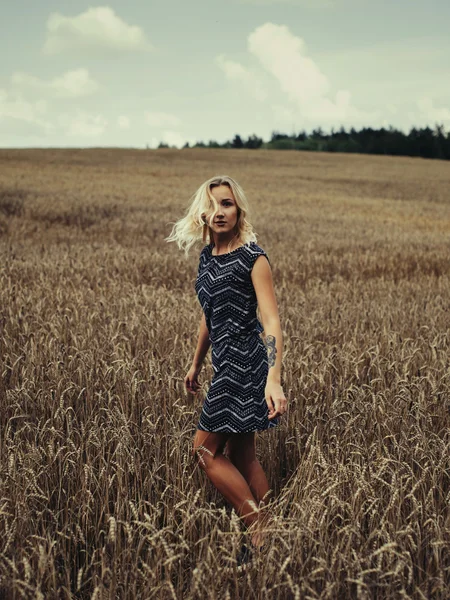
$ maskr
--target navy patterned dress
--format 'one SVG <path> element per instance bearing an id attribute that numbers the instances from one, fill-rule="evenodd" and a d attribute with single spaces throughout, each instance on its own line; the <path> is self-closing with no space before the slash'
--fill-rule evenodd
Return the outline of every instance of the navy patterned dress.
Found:
<path id="1" fill-rule="evenodd" d="M 260 335 L 264 328 L 256 316 L 257 300 L 251 277 L 251 270 L 258 256 L 263 255 L 269 260 L 264 250 L 254 242 L 239 247 L 228 253 L 216 256 L 211 253 L 215 243 L 211 242 L 201 250 L 195 290 L 205 315 L 212 351 L 212 363 L 214 374 L 201 413 L 197 428 L 204 431 L 236 433 L 266 430 L 279 424 L 279 417 L 269 420 L 265 392 L 268 370 L 267 349 Z"/>

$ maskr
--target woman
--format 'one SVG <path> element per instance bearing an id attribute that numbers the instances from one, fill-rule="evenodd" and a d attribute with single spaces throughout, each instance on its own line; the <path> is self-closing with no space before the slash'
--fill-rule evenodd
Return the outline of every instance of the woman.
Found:
<path id="1" fill-rule="evenodd" d="M 201 251 L 195 288 L 202 310 L 198 341 L 193 361 L 184 381 L 187 390 L 195 395 L 200 387 L 198 377 L 205 357 L 211 344 L 214 374 L 200 416 L 193 444 L 193 454 L 213 484 L 235 509 L 247 528 L 252 546 L 258 549 L 264 545 L 264 527 L 269 517 L 262 511 L 269 489 L 268 481 L 255 452 L 255 432 L 275 427 L 287 409 L 287 402 L 280 384 L 283 341 L 269 260 L 264 250 L 256 244 L 256 236 L 248 219 L 249 207 L 243 190 L 237 182 L 228 176 L 218 176 L 204 182 L 194 195 L 186 216 L 176 223 L 167 241 L 177 241 L 179 248 L 185 247 L 185 253 L 201 236 L 204 243 L 208 232 L 209 242 Z M 257 305 L 260 310 L 264 329 L 256 315 Z M 266 338 L 266 347 L 260 335 L 264 330 Z M 226 446 L 228 458 L 223 454 Z"/>

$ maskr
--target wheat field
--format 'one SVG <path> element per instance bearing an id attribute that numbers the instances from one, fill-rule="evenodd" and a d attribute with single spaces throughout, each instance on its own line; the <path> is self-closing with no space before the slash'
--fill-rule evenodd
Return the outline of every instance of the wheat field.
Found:
<path id="1" fill-rule="evenodd" d="M 450 417 L 450 197 L 450 170 L 447 162 L 411 158 L 296 152 L 197 149 L 187 150 L 0 150 L 0 597 L 6 599 L 102 599 L 213 600 L 449 598 L 450 577 Z M 173 222 L 183 215 L 190 197 L 204 180 L 220 173 L 237 178 L 248 195 L 254 228 L 271 261 L 284 341 L 282 384 L 290 409 L 278 428 L 257 434 L 257 453 L 271 484 L 271 510 L 275 521 L 267 554 L 240 574 L 235 561 L 243 530 L 239 520 L 194 461 L 190 446 L 212 371 L 210 352 L 200 375 L 202 391 L 198 398 L 184 392 L 183 379 L 193 358 L 201 311 L 194 289 L 200 244 L 186 257 L 175 245 L 164 242 Z"/>

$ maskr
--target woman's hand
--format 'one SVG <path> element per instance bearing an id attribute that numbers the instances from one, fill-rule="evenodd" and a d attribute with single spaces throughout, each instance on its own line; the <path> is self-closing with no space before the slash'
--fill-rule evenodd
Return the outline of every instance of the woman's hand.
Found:
<path id="1" fill-rule="evenodd" d="M 201 367 L 197 367 L 194 365 L 192 365 L 184 379 L 184 382 L 186 389 L 189 393 L 196 394 L 199 388 L 200 388 L 200 384 L 198 380 L 198 374 L 200 373 Z"/>
<path id="2" fill-rule="evenodd" d="M 265 397 L 269 411 L 269 420 L 271 420 L 278 416 L 283 415 L 287 410 L 287 401 L 284 395 L 281 385 L 273 382 L 268 381 L 266 385 L 265 390 Z"/>

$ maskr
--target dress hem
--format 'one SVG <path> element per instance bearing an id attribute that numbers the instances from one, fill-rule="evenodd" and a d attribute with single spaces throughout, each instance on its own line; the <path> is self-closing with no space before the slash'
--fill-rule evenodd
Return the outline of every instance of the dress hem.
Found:
<path id="1" fill-rule="evenodd" d="M 269 427 L 257 429 L 244 430 L 240 431 L 232 431 L 220 429 L 216 430 L 210 430 L 204 429 L 198 425 L 197 425 L 196 429 L 202 431 L 213 433 L 231 433 L 229 434 L 238 433 L 244 433 L 259 432 L 266 431 L 270 429 L 273 429 L 279 426 L 279 423 L 274 423 L 274 424 L 269 426 Z"/>

